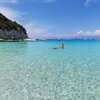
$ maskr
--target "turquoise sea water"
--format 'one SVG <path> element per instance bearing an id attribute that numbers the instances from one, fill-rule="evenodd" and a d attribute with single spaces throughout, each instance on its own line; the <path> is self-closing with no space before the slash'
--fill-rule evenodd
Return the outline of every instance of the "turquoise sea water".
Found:
<path id="1" fill-rule="evenodd" d="M 65 41 L 50 40 L 46 41 L 26 42 L 1 42 L 0 45 L 0 100 L 100 100 L 100 41 Z M 59 44 L 64 43 L 65 47 L 65 49 L 51 49 L 61 45 Z"/>

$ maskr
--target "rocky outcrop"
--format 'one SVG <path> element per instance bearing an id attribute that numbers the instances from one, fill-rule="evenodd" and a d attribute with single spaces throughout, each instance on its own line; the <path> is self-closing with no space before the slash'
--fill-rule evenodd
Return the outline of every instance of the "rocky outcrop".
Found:
<path id="1" fill-rule="evenodd" d="M 7 40 L 22 40 L 28 38 L 25 28 L 21 25 L 16 23 L 17 22 L 13 21 L 10 20 L 0 13 L 0 39 Z"/>
<path id="2" fill-rule="evenodd" d="M 21 40 L 22 38 L 22 40 L 27 38 L 27 35 L 25 33 L 21 32 L 19 32 L 13 29 L 8 31 L 9 30 L 4 30 L 0 29 L 0 39 L 13 40 Z"/>

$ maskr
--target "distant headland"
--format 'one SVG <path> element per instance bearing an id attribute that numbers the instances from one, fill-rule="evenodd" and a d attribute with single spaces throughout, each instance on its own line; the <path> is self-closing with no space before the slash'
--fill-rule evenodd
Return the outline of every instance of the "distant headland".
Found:
<path id="1" fill-rule="evenodd" d="M 0 12 L 0 41 L 23 41 L 23 40 L 28 38 L 27 32 L 26 31 L 24 27 L 16 22 L 17 21 L 12 21 L 6 17 L 2 14 Z"/>

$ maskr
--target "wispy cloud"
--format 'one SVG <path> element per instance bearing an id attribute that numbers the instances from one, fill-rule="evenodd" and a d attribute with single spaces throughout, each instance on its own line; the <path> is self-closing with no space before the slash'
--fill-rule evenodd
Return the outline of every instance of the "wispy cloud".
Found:
<path id="1" fill-rule="evenodd" d="M 4 14 L 6 17 L 12 20 L 14 20 L 19 21 L 21 17 L 22 14 L 24 14 L 20 12 L 9 8 L 4 7 L 0 7 L 0 13 Z"/>
<path id="2" fill-rule="evenodd" d="M 47 4 L 51 4 L 56 2 L 58 0 L 29 0 L 32 2 L 39 2 Z"/>
<path id="3" fill-rule="evenodd" d="M 86 31 L 80 30 L 80 31 L 76 33 L 76 35 L 83 36 L 100 36 L 100 30 L 99 29 L 97 30 L 93 31 L 95 32 L 90 31 Z"/>
<path id="4" fill-rule="evenodd" d="M 45 38 L 49 35 L 47 34 L 50 34 L 49 29 L 45 26 L 41 24 L 36 21 L 32 21 L 34 22 L 31 22 L 27 24 L 24 26 L 26 29 L 29 37 L 32 38 Z"/>
<path id="5" fill-rule="evenodd" d="M 29 37 L 32 38 L 37 38 L 41 39 L 46 38 L 50 38 L 63 39 L 67 39 L 76 38 L 87 37 L 85 38 L 90 37 L 93 36 L 91 37 L 100 36 L 100 30 L 99 29 L 94 31 L 85 31 L 81 30 L 75 33 L 71 34 L 59 32 L 54 32 L 47 27 L 42 25 L 43 24 L 38 23 L 35 21 L 33 22 L 31 22 L 27 24 L 24 26 L 26 29 Z"/>
<path id="6" fill-rule="evenodd" d="M 41 0 L 45 3 L 53 3 L 57 0 Z"/>
<path id="7" fill-rule="evenodd" d="M 87 7 L 94 3 L 95 3 L 99 0 L 85 0 L 85 4 L 83 4 Z"/>
<path id="8" fill-rule="evenodd" d="M 0 3 L 12 3 L 17 4 L 18 2 L 18 0 L 0 0 Z"/>
<path id="9" fill-rule="evenodd" d="M 29 38 L 33 38 L 44 39 L 51 39 L 49 38 L 53 39 L 57 38 L 58 39 L 62 39 L 68 36 L 68 34 L 55 31 L 54 28 L 54 26 L 52 25 L 47 27 L 47 25 L 43 25 L 37 22 L 38 21 L 35 21 L 31 22 L 25 25 L 24 27 L 26 28 L 28 35 Z"/>

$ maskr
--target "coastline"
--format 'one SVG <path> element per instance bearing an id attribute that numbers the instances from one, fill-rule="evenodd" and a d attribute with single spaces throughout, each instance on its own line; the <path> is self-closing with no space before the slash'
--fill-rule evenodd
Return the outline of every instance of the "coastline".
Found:
<path id="1" fill-rule="evenodd" d="M 36 41 L 36 39 L 33 39 L 28 38 L 24 39 L 15 40 L 9 39 L 0 39 L 0 42 L 18 42 L 31 41 Z"/>
<path id="2" fill-rule="evenodd" d="M 100 39 L 35 39 L 27 38 L 25 39 L 14 40 L 10 39 L 0 39 L 0 42 L 22 42 L 26 41 L 24 42 L 28 41 L 26 42 L 39 41 L 54 41 L 52 40 L 56 41 L 54 40 L 59 41 L 100 41 Z"/>

